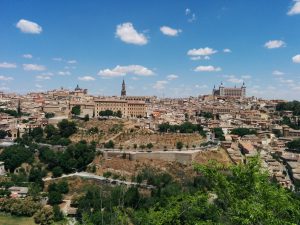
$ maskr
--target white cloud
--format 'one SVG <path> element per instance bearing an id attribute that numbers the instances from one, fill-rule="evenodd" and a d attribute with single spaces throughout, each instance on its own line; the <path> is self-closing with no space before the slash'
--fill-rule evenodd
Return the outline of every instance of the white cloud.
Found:
<path id="1" fill-rule="evenodd" d="M 194 12 L 188 20 L 188 22 L 192 23 L 193 22 L 196 20 L 196 15 Z"/>
<path id="2" fill-rule="evenodd" d="M 42 32 L 42 27 L 37 24 L 38 23 L 32 22 L 24 19 L 20 19 L 22 20 L 19 20 L 16 26 L 16 27 L 20 29 L 21 32 L 25 33 L 38 34 Z"/>
<path id="3" fill-rule="evenodd" d="M 131 79 L 135 81 L 140 79 L 137 77 L 132 77 Z"/>
<path id="4" fill-rule="evenodd" d="M 188 21 L 189 23 L 190 21 L 190 23 L 195 21 L 196 19 L 196 14 L 194 13 L 192 13 L 191 9 L 187 8 L 185 10 L 185 14 L 188 18 L 189 16 Z"/>
<path id="5" fill-rule="evenodd" d="M 51 76 L 47 75 L 37 75 L 36 78 L 38 80 L 50 80 L 51 78 Z"/>
<path id="6" fill-rule="evenodd" d="M 0 90 L 3 91 L 9 91 L 11 89 L 8 87 L 2 86 L 1 88 L 0 86 Z"/>
<path id="7" fill-rule="evenodd" d="M 16 64 L 12 63 L 3 62 L 1 63 L 0 64 L 0 68 L 16 68 L 17 67 Z"/>
<path id="8" fill-rule="evenodd" d="M 243 81 L 244 80 L 234 77 L 227 79 L 228 82 L 235 83 L 242 83 Z"/>
<path id="9" fill-rule="evenodd" d="M 231 49 L 227 48 L 223 49 L 223 52 L 226 53 L 231 53 L 232 52 Z"/>
<path id="10" fill-rule="evenodd" d="M 293 62 L 296 63 L 300 63 L 300 54 L 296 54 L 298 55 L 295 55 L 292 59 Z"/>
<path id="11" fill-rule="evenodd" d="M 11 77 L 0 75 L 0 80 L 2 81 L 6 81 L 15 80 L 13 79 L 15 78 Z"/>
<path id="12" fill-rule="evenodd" d="M 288 12 L 287 14 L 289 15 L 293 15 L 300 14 L 300 0 L 294 0 L 295 3 L 294 4 Z"/>
<path id="13" fill-rule="evenodd" d="M 100 70 L 98 73 L 98 75 L 105 77 L 115 77 L 124 76 L 128 74 L 132 74 L 142 76 L 149 76 L 154 75 L 154 72 L 151 70 L 143 66 L 139 65 L 135 65 L 121 66 L 117 65 L 116 67 L 112 69 L 108 69 Z"/>
<path id="14" fill-rule="evenodd" d="M 174 74 L 171 74 L 167 76 L 167 80 L 171 80 L 169 81 L 177 79 L 179 76 Z"/>
<path id="15" fill-rule="evenodd" d="M 190 49 L 187 53 L 187 55 L 192 56 L 207 56 L 212 55 L 218 52 L 216 51 L 218 50 L 211 49 L 213 48 L 206 47 L 204 48 L 194 49 Z"/>
<path id="16" fill-rule="evenodd" d="M 67 63 L 72 64 L 76 64 L 78 62 L 75 60 L 68 60 Z"/>
<path id="17" fill-rule="evenodd" d="M 195 57 L 190 57 L 191 60 L 196 61 L 197 60 L 201 60 L 202 59 L 201 56 L 193 56 Z"/>
<path id="18" fill-rule="evenodd" d="M 30 59 L 34 57 L 30 54 L 23 54 L 22 57 L 25 58 Z"/>
<path id="19" fill-rule="evenodd" d="M 196 84 L 195 87 L 195 88 L 200 89 L 205 89 L 209 87 L 206 85 L 200 85 Z"/>
<path id="20" fill-rule="evenodd" d="M 249 79 L 252 77 L 248 75 L 241 76 L 241 78 L 239 78 L 234 75 L 224 75 L 223 77 L 227 78 L 227 81 L 233 83 L 240 84 L 238 83 L 243 83 L 243 79 Z"/>
<path id="21" fill-rule="evenodd" d="M 153 86 L 154 89 L 159 90 L 165 89 L 166 84 L 168 84 L 168 81 L 162 80 L 158 81 L 156 81 L 156 82 Z"/>
<path id="22" fill-rule="evenodd" d="M 39 84 L 35 84 L 35 87 L 39 88 L 39 89 L 43 87 L 43 86 Z"/>
<path id="23" fill-rule="evenodd" d="M 272 73 L 273 75 L 278 76 L 284 75 L 284 73 L 278 70 L 274 70 Z"/>
<path id="24" fill-rule="evenodd" d="M 46 70 L 46 67 L 42 65 L 32 64 L 23 64 L 23 69 L 26 71 L 42 71 Z"/>
<path id="25" fill-rule="evenodd" d="M 171 36 L 179 36 L 177 35 L 183 31 L 180 29 L 174 29 L 170 27 L 166 26 L 162 26 L 161 28 L 160 26 L 160 30 L 164 35 Z"/>
<path id="26" fill-rule="evenodd" d="M 85 76 L 81 77 L 78 77 L 78 80 L 85 81 L 93 81 L 96 79 L 94 77 L 90 76 Z"/>
<path id="27" fill-rule="evenodd" d="M 241 77 L 241 78 L 246 80 L 247 79 L 251 79 L 253 77 L 249 75 L 244 75 L 242 76 Z"/>
<path id="28" fill-rule="evenodd" d="M 72 74 L 68 71 L 60 71 L 59 70 L 58 75 L 63 76 L 67 76 Z"/>
<path id="29" fill-rule="evenodd" d="M 194 56 L 189 58 L 194 61 L 205 59 L 203 60 L 209 60 L 210 58 L 210 56 Z"/>
<path id="30" fill-rule="evenodd" d="M 221 71 L 221 68 L 219 67 L 215 67 L 210 65 L 208 66 L 199 66 L 194 69 L 195 72 L 216 72 Z"/>
<path id="31" fill-rule="evenodd" d="M 286 45 L 286 43 L 284 41 L 280 40 L 271 40 L 267 42 L 266 42 L 264 46 L 265 47 L 269 49 L 279 48 L 287 46 Z"/>
<path id="32" fill-rule="evenodd" d="M 142 33 L 138 33 L 133 26 L 133 24 L 129 22 L 125 23 L 117 25 L 115 36 L 119 38 L 124 42 L 129 44 L 144 45 L 148 43 L 147 37 Z"/>
<path id="33" fill-rule="evenodd" d="M 59 57 L 56 57 L 51 59 L 54 61 L 63 61 L 63 59 Z"/>

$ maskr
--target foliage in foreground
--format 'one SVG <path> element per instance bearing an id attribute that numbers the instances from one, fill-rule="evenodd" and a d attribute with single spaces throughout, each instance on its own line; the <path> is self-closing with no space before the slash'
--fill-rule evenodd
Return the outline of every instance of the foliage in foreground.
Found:
<path id="1" fill-rule="evenodd" d="M 300 220 L 300 202 L 295 194 L 271 182 L 267 174 L 261 172 L 258 159 L 254 159 L 246 165 L 241 165 L 233 166 L 229 169 L 225 169 L 216 164 L 211 164 L 208 166 L 194 166 L 197 174 L 192 182 L 183 184 L 174 181 L 172 177 L 166 173 L 160 174 L 145 170 L 137 178 L 137 182 L 145 182 L 156 185 L 157 189 L 153 190 L 150 197 L 143 197 L 136 188 L 123 189 L 120 187 L 113 189 L 109 192 L 94 188 L 87 191 L 86 195 L 79 200 L 79 210 L 83 224 L 105 224 L 129 224 L 144 225 L 215 224 L 224 224 L 245 225 L 262 224 L 266 225 L 299 224 Z"/>

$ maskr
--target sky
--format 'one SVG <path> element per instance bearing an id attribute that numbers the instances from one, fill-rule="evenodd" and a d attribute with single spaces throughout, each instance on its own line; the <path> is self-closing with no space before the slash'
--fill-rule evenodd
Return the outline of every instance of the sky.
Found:
<path id="1" fill-rule="evenodd" d="M 300 100 L 300 0 L 160 0 L 143 1 L 133 0 L 129 1 L 121 0 L 100 1 L 92 0 L 53 0 L 49 1 L 29 0 L 0 0 L 0 91 L 23 93 L 56 89 L 61 87 L 74 89 L 77 84 L 83 88 L 87 88 L 92 95 L 120 95 L 122 79 L 126 81 L 127 95 L 155 95 L 161 97 L 185 97 L 211 93 L 214 85 L 218 86 L 222 81 L 226 87 L 241 86 L 244 81 L 247 87 L 247 95 L 272 99 Z"/>

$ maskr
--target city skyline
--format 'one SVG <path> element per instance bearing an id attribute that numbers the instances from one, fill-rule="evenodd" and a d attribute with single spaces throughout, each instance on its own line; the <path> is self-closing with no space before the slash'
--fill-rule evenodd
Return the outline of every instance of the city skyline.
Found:
<path id="1" fill-rule="evenodd" d="M 202 1 L 177 1 L 161 2 L 157 1 L 145 3 L 134 1 L 126 2 L 118 1 L 103 3 L 95 1 L 85 2 L 81 1 L 67 2 L 53 1 L 49 2 L 29 1 L 1 1 L 0 28 L 0 91 L 24 93 L 32 91 L 43 91 L 63 87 L 73 89 L 78 83 L 80 87 L 89 89 L 90 93 L 96 95 L 119 95 L 121 83 L 125 78 L 128 95 L 152 95 L 174 97 L 196 96 L 200 94 L 210 94 L 214 85 L 219 85 L 222 80 L 225 86 L 241 86 L 244 81 L 247 87 L 247 95 L 268 98 L 294 99 L 299 100 L 300 82 L 300 45 L 299 41 L 300 0 L 290 1 L 264 1 L 220 1 Z"/>

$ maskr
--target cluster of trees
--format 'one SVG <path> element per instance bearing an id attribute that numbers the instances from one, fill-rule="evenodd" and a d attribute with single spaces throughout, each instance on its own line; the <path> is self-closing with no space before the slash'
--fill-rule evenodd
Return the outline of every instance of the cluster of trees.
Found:
<path id="1" fill-rule="evenodd" d="M 8 134 L 5 130 L 0 130 L 0 139 L 4 139 Z"/>
<path id="2" fill-rule="evenodd" d="M 257 133 L 257 131 L 253 129 L 243 128 L 236 128 L 232 130 L 231 133 L 232 134 L 237 135 L 242 137 L 242 136 L 254 134 L 255 136 Z"/>
<path id="3" fill-rule="evenodd" d="M 296 139 L 287 143 L 287 147 L 291 150 L 295 151 L 300 153 L 300 138 L 298 139 Z"/>
<path id="4" fill-rule="evenodd" d="M 145 182 L 148 184 L 155 185 L 156 189 L 151 192 L 151 196 L 146 197 L 141 194 L 135 186 L 127 189 L 123 187 L 116 187 L 109 190 L 96 187 L 89 188 L 85 194 L 76 203 L 82 224 L 132 224 L 139 225 L 146 224 L 150 225 L 187 224 L 242 224 L 246 225 L 259 224 L 299 224 L 300 220 L 300 201 L 298 196 L 292 192 L 283 188 L 277 184 L 272 182 L 266 173 L 262 172 L 259 160 L 256 158 L 251 160 L 245 165 L 235 165 L 229 168 L 212 163 L 207 166 L 197 165 L 195 168 L 197 174 L 192 180 L 181 183 L 173 179 L 171 175 L 154 170 L 149 168 L 145 169 L 135 178 L 137 182 Z"/>
<path id="5" fill-rule="evenodd" d="M 212 119 L 213 118 L 213 114 L 210 112 L 199 112 L 201 113 L 197 115 L 200 116 L 201 116 L 207 119 Z"/>
<path id="6" fill-rule="evenodd" d="M 219 141 L 224 141 L 225 140 L 224 133 L 222 129 L 223 128 L 213 128 L 213 131 L 215 135 L 215 138 L 221 140 Z"/>
<path id="7" fill-rule="evenodd" d="M 72 114 L 77 116 L 80 115 L 81 111 L 81 109 L 80 105 L 77 105 L 72 107 L 71 112 Z"/>
<path id="8" fill-rule="evenodd" d="M 45 126 L 45 128 L 38 127 L 31 129 L 28 130 L 27 133 L 23 134 L 22 138 L 18 138 L 17 141 L 18 143 L 26 145 L 30 145 L 33 141 L 42 143 L 46 143 L 54 145 L 61 145 L 66 146 L 70 144 L 72 142 L 68 139 L 72 134 L 76 133 L 77 129 L 76 123 L 73 121 L 69 121 L 66 119 L 64 119 L 57 124 L 58 128 L 50 124 Z"/>
<path id="9" fill-rule="evenodd" d="M 81 170 L 79 171 L 85 170 L 88 164 L 91 163 L 94 158 L 95 154 L 96 147 L 95 143 L 89 144 L 85 141 L 81 141 L 77 143 L 70 145 L 63 151 L 55 152 L 47 147 L 43 147 L 39 148 L 39 158 L 43 163 L 47 164 L 47 168 L 52 171 L 54 176 L 59 176 L 63 173 L 69 173 L 75 170 Z"/>
<path id="10" fill-rule="evenodd" d="M 122 118 L 122 113 L 119 109 L 117 112 L 115 112 L 111 110 L 104 110 L 106 111 L 101 111 L 99 112 L 99 116 L 105 117 L 109 117 L 112 116 Z"/>
<path id="11" fill-rule="evenodd" d="M 19 111 L 8 109 L 2 109 L 1 107 L 0 112 L 1 113 L 5 113 L 11 116 L 15 117 L 19 117 L 20 115 L 21 114 L 17 112 Z"/>
<path id="12" fill-rule="evenodd" d="M 286 116 L 283 116 L 281 122 L 281 124 L 284 124 L 294 129 L 299 130 L 300 128 L 300 121 L 298 118 L 297 121 L 294 117 L 294 119 L 292 119 Z"/>
<path id="13" fill-rule="evenodd" d="M 160 132 L 167 133 L 165 132 L 173 133 L 177 132 L 184 133 L 191 133 L 198 132 L 203 136 L 205 136 L 205 131 L 204 133 L 203 128 L 201 125 L 197 124 L 193 124 L 190 122 L 185 122 L 180 125 L 171 125 L 168 123 L 163 123 L 158 126 L 159 133 Z"/>
<path id="14" fill-rule="evenodd" d="M 48 203 L 53 206 L 57 205 L 61 203 L 63 198 L 62 197 L 63 194 L 67 194 L 69 191 L 68 183 L 66 181 L 62 180 L 57 183 L 51 183 L 48 187 Z"/>
<path id="15" fill-rule="evenodd" d="M 49 112 L 47 113 L 45 113 L 45 118 L 47 118 L 47 119 L 55 117 L 55 113 Z"/>
<path id="16" fill-rule="evenodd" d="M 276 109 L 276 110 L 280 112 L 281 111 L 293 111 L 293 114 L 296 115 L 300 115 L 300 102 L 298 101 L 292 101 L 290 102 L 282 102 L 277 104 Z"/>
<path id="17" fill-rule="evenodd" d="M 4 161 L 6 169 L 12 172 L 23 163 L 27 162 L 28 163 L 32 163 L 34 159 L 34 149 L 30 148 L 27 148 L 21 145 L 13 145 L 9 147 L 6 147 L 0 154 L 0 161 Z"/>
<path id="18" fill-rule="evenodd" d="M 41 207 L 40 203 L 35 201 L 30 197 L 28 197 L 24 199 L 3 198 L 0 199 L 0 211 L 12 214 L 12 215 L 21 216 L 33 216 L 35 212 L 37 212 Z"/>

